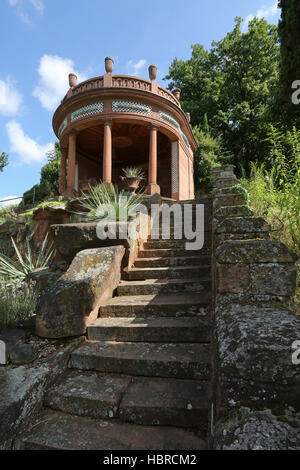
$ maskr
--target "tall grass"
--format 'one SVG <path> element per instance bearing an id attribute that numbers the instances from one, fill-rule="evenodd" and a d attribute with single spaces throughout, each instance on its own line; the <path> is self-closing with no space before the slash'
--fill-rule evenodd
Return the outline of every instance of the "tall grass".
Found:
<path id="1" fill-rule="evenodd" d="M 284 243 L 293 251 L 299 255 L 300 253 L 300 130 L 294 129 L 284 134 L 272 128 L 270 134 L 269 140 L 271 145 L 270 158 L 270 171 L 262 164 L 252 163 L 250 178 L 242 177 L 241 182 L 249 194 L 250 205 L 255 214 L 264 218 L 272 226 L 271 238 L 276 241 L 280 241 Z M 297 296 L 298 310 L 300 306 L 300 265 L 298 262 L 298 283 Z"/>
<path id="2" fill-rule="evenodd" d="M 23 283 L 16 282 L 10 283 L 6 283 L 0 282 L 0 330 L 10 327 L 23 327 L 35 312 L 37 297 L 33 289 L 25 287 Z"/>

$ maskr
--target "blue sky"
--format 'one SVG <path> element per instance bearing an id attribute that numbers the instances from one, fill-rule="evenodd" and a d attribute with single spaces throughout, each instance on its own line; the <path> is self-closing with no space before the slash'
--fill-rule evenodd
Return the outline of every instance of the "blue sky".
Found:
<path id="1" fill-rule="evenodd" d="M 277 23 L 280 11 L 276 8 L 277 0 L 162 0 L 143 1 L 139 0 L 116 0 L 109 2 L 102 0 L 0 0 L 0 16 L 1 20 L 0 41 L 0 150 L 9 153 L 11 163 L 0 175 L 0 200 L 12 196 L 20 196 L 34 184 L 39 183 L 40 169 L 46 161 L 45 153 L 52 147 L 55 139 L 51 124 L 53 112 L 68 89 L 68 73 L 75 70 L 80 80 L 104 74 L 104 56 L 112 56 L 115 60 L 114 73 L 132 74 L 148 78 L 147 67 L 154 62 L 158 67 L 158 81 L 166 87 L 166 82 L 161 81 L 174 57 L 185 59 L 190 57 L 190 44 L 201 43 L 208 48 L 213 40 L 218 40 L 233 28 L 235 15 L 245 18 L 244 29 L 252 16 L 266 17 L 270 22 Z"/>

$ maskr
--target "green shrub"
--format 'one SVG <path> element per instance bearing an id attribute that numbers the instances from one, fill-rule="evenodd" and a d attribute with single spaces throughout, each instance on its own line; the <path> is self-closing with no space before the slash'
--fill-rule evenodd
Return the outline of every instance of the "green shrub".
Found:
<path id="1" fill-rule="evenodd" d="M 22 327 L 35 312 L 37 301 L 37 297 L 33 290 L 24 286 L 23 284 L 17 283 L 12 283 L 8 284 L 0 283 L 0 330 L 10 327 Z"/>

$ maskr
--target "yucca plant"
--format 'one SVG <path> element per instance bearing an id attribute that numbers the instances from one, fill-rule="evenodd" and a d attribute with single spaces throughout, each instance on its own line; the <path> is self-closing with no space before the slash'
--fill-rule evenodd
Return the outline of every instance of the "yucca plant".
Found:
<path id="1" fill-rule="evenodd" d="M 144 176 L 144 172 L 140 169 L 136 167 L 128 167 L 122 170 L 126 178 L 134 178 L 143 179 L 145 175 Z"/>
<path id="2" fill-rule="evenodd" d="M 48 240 L 48 234 L 44 240 L 36 256 L 33 252 L 28 239 L 26 239 L 26 253 L 22 256 L 13 238 L 11 238 L 12 243 L 16 254 L 17 260 L 15 261 L 3 254 L 0 254 L 0 276 L 11 279 L 19 279 L 23 280 L 30 273 L 37 269 L 46 268 L 55 255 L 55 250 L 52 242 L 47 248 Z"/>
<path id="3" fill-rule="evenodd" d="M 104 219 L 118 221 L 128 221 L 130 217 L 141 202 L 143 198 L 143 194 L 133 194 L 123 190 L 119 191 L 116 185 L 110 185 L 100 184 L 95 186 L 89 186 L 89 194 L 83 194 L 84 199 L 81 202 L 81 206 L 85 211 L 79 213 L 89 221 L 100 221 Z"/>

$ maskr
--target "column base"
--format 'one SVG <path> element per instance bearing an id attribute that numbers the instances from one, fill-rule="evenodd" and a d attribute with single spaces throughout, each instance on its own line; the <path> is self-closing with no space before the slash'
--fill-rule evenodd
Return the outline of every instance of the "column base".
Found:
<path id="1" fill-rule="evenodd" d="M 74 188 L 70 187 L 68 187 L 64 192 L 63 194 L 68 197 L 71 197 L 76 196 L 76 192 Z"/>
<path id="2" fill-rule="evenodd" d="M 160 186 L 154 183 L 149 183 L 146 189 L 146 194 L 151 195 L 156 194 L 160 194 Z"/>

